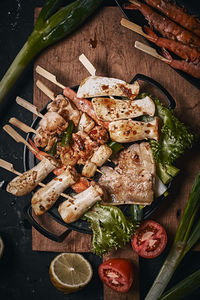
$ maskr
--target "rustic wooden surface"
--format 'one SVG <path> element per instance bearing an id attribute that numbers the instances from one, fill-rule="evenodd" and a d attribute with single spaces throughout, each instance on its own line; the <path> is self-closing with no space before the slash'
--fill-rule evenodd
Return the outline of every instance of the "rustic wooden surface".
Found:
<path id="1" fill-rule="evenodd" d="M 147 55 L 134 48 L 134 44 L 135 40 L 144 42 L 140 36 L 119 25 L 120 21 L 123 16 L 118 7 L 107 7 L 100 10 L 90 21 L 69 37 L 52 47 L 43 52 L 38 58 L 35 65 L 39 64 L 57 76 L 57 80 L 68 86 L 76 85 L 89 74 L 77 59 L 83 52 L 96 67 L 98 75 L 115 77 L 123 79 L 128 82 L 133 78 L 136 73 L 141 73 L 151 77 L 156 80 L 166 88 L 174 98 L 177 104 L 176 111 L 177 116 L 197 132 L 199 132 L 200 100 L 199 100 L 200 92 L 168 66 L 158 60 Z M 173 182 L 171 187 L 171 191 L 168 197 L 152 217 L 165 226 L 170 240 L 175 232 L 188 197 L 189 192 L 196 176 L 200 168 L 200 158 L 197 145 L 193 150 L 187 152 L 176 164 L 181 168 L 181 172 Z M 90 251 L 90 237 L 77 233 L 71 233 L 61 245 L 46 239 L 33 229 L 33 249 L 45 251 Z M 41 109 L 49 100 L 35 85 L 36 79 L 40 79 L 57 94 L 63 91 L 34 72 L 34 103 Z M 123 295 L 118 294 L 105 287 L 104 300 L 110 300 L 113 296 L 116 299 L 126 300 L 130 299 L 139 300 L 139 293 L 138 282 L 136 282 L 130 293 Z M 107 257 L 115 256 L 128 257 L 132 260 L 137 270 L 138 268 L 138 258 L 133 253 L 130 247 L 126 248 L 110 254 Z M 91 41 L 96 41 L 96 48 L 92 48 Z M 59 228 L 58 231 L 61 232 L 64 230 Z"/>

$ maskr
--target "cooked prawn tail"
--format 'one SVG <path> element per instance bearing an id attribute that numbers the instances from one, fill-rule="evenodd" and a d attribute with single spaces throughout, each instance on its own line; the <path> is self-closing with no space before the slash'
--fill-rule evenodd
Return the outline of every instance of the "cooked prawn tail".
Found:
<path id="1" fill-rule="evenodd" d="M 30 149 L 31 152 L 35 155 L 37 159 L 42 160 L 45 156 L 49 155 L 47 153 L 39 150 L 33 141 L 29 138 L 28 140 L 30 145 L 34 148 L 32 149 L 35 149 L 35 151 L 33 151 Z"/>
<path id="2" fill-rule="evenodd" d="M 169 64 L 171 60 L 172 62 L 172 57 L 168 51 L 163 47 L 162 48 L 162 53 L 165 58 L 169 60 Z"/>

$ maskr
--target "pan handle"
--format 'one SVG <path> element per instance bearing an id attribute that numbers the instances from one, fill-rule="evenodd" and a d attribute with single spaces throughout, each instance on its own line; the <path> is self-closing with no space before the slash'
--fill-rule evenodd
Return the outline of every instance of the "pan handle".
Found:
<path id="1" fill-rule="evenodd" d="M 60 235 L 59 236 L 52 233 L 48 231 L 39 225 L 35 219 L 33 218 L 32 214 L 32 210 L 31 205 L 27 205 L 29 206 L 24 207 L 24 213 L 26 218 L 29 222 L 36 230 L 49 239 L 60 243 L 65 239 L 65 237 L 73 230 L 69 229 L 68 229 L 65 231 Z"/>
<path id="2" fill-rule="evenodd" d="M 162 85 L 153 79 L 145 75 L 141 74 L 136 74 L 134 78 L 132 79 L 130 83 L 132 83 L 138 80 L 142 80 L 153 85 L 155 87 L 167 98 L 169 104 L 169 108 L 172 109 L 174 109 L 176 107 L 176 103 L 172 96 L 169 93 Z"/>

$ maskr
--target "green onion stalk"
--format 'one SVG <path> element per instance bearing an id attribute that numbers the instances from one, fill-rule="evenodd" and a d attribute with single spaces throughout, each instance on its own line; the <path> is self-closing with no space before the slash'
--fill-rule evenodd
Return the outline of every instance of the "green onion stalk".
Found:
<path id="1" fill-rule="evenodd" d="M 170 251 L 161 269 L 154 282 L 145 299 L 146 300 L 157 300 L 161 296 L 164 291 L 177 267 L 183 258 L 186 254 L 196 243 L 200 238 L 200 218 L 196 223 L 195 221 L 199 211 L 200 205 L 200 172 L 196 179 L 189 196 L 188 201 L 183 214 L 181 221 L 179 225 Z"/>
<path id="2" fill-rule="evenodd" d="M 34 27 L 33 31 L 24 45 L 16 57 L 4 76 L 0 83 L 0 104 L 8 93 L 14 84 L 26 67 L 41 50 L 61 39 L 73 31 L 80 26 L 93 11 L 101 4 L 102 0 L 77 0 L 70 4 L 60 9 L 59 8 L 62 4 L 63 0 L 47 0 L 38 17 Z"/>
<path id="3" fill-rule="evenodd" d="M 169 290 L 162 295 L 159 299 L 160 300 L 176 300 L 185 299 L 186 296 L 188 296 L 194 291 L 198 288 L 200 287 L 200 269 L 198 270 L 187 277 L 174 286 Z"/>

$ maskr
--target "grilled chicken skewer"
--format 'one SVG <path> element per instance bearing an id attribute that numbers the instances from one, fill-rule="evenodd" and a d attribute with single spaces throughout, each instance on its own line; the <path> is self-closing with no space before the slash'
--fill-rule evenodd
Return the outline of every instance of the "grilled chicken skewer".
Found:
<path id="1" fill-rule="evenodd" d="M 40 127 L 41 127 L 43 131 L 49 132 L 50 134 L 61 133 L 68 127 L 68 122 L 60 115 L 56 112 L 52 111 L 47 112 L 45 115 L 40 114 L 42 113 L 37 112 L 37 108 L 33 105 L 31 104 L 27 101 L 19 97 L 17 97 L 16 100 L 17 103 L 33 113 L 38 114 L 36 115 L 42 118 L 42 119 L 40 122 Z"/>
<path id="2" fill-rule="evenodd" d="M 82 171 L 82 175 L 86 177 L 93 177 L 95 173 L 98 169 L 96 168 L 102 166 L 109 158 L 111 156 L 112 152 L 111 148 L 105 144 L 103 145 L 101 145 L 94 153 L 90 160 L 86 162 Z M 100 170 L 101 174 L 103 175 L 103 174 Z"/>
<path id="3" fill-rule="evenodd" d="M 23 175 L 23 174 L 19 172 L 14 169 L 13 164 L 10 163 L 2 159 L 0 159 L 0 167 L 1 167 L 15 174 L 21 176 L 19 175 Z M 75 199 L 70 196 L 63 193 L 61 193 L 61 196 L 72 201 Z M 40 187 L 45 187 L 46 185 L 41 182 L 38 183 L 38 185 L 42 186 Z"/>
<path id="4" fill-rule="evenodd" d="M 138 82 L 134 82 L 133 84 L 129 84 L 122 80 L 114 78 L 103 77 L 99 76 L 90 76 L 81 82 L 77 92 L 77 97 L 80 98 L 90 98 L 102 96 L 115 96 L 126 97 L 132 100 L 138 95 L 139 91 L 139 86 Z"/>
<path id="5" fill-rule="evenodd" d="M 44 187 L 43 187 L 37 191 L 36 192 L 33 196 L 31 201 L 32 207 L 36 215 L 38 216 L 43 214 L 53 206 L 63 191 L 72 185 L 77 181 L 78 175 L 75 169 L 71 167 L 67 167 L 67 169 L 60 175 L 52 180 Z"/>
<path id="6" fill-rule="evenodd" d="M 64 222 L 69 223 L 73 222 L 77 220 L 88 210 L 98 201 L 102 200 L 104 194 L 103 190 L 100 186 L 96 184 L 96 185 L 90 187 L 84 191 L 80 193 L 75 196 L 74 197 L 75 200 L 71 202 L 69 201 L 65 201 L 59 205 L 58 210 Z"/>
<path id="7" fill-rule="evenodd" d="M 159 136 L 158 129 L 159 121 L 157 117 L 152 121 L 150 122 L 142 122 L 130 120 L 122 120 L 111 122 L 109 126 L 109 130 L 110 136 L 112 140 L 121 143 L 125 143 L 132 142 L 140 140 L 149 139 L 154 139 L 158 141 Z"/>
<path id="8" fill-rule="evenodd" d="M 41 161 L 35 166 L 31 169 L 20 175 L 14 178 L 7 186 L 7 191 L 11 193 L 16 196 L 22 196 L 26 195 L 32 191 L 40 182 L 46 178 L 49 173 L 53 171 L 57 165 L 57 161 L 51 157 L 50 156 L 45 158 Z"/>
<path id="9" fill-rule="evenodd" d="M 99 119 L 103 121 L 108 121 L 110 122 L 123 119 L 130 119 L 138 117 L 143 115 L 147 115 L 154 116 L 155 112 L 155 105 L 152 99 L 148 96 L 145 97 L 145 98 L 132 101 L 133 100 L 121 100 L 117 99 L 101 98 L 93 98 L 92 100 L 92 104 L 94 108 L 96 114 Z"/>

